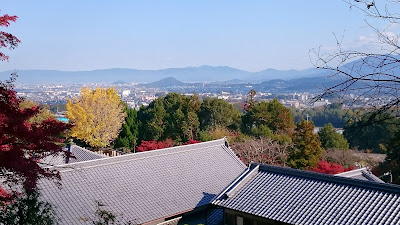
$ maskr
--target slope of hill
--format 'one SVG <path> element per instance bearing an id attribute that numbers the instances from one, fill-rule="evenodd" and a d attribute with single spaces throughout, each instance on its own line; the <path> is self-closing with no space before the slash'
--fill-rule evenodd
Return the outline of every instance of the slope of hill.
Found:
<path id="1" fill-rule="evenodd" d="M 161 80 L 154 82 L 146 84 L 144 85 L 147 87 L 157 88 L 164 87 L 184 86 L 187 84 L 178 80 L 173 77 L 168 77 Z"/>

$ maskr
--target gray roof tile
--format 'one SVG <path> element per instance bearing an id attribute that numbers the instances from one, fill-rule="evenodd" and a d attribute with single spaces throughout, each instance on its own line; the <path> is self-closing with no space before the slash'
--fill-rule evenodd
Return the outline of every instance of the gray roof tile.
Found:
<path id="1" fill-rule="evenodd" d="M 72 145 L 70 150 L 73 157 L 70 157 L 68 163 L 80 162 L 85 161 L 104 158 L 106 157 L 76 145 Z M 60 154 L 52 155 L 50 155 L 41 160 L 41 162 L 43 166 L 54 165 L 59 165 L 66 164 L 66 158 L 64 153 Z M 66 147 L 63 151 L 67 151 Z"/>
<path id="2" fill-rule="evenodd" d="M 337 174 L 334 175 L 336 176 L 340 176 L 345 177 L 362 180 L 372 181 L 380 183 L 384 183 L 384 181 L 383 181 L 377 177 L 367 168 L 361 168 L 359 169 L 353 170 Z"/>
<path id="3" fill-rule="evenodd" d="M 251 169 L 247 171 L 230 187 L 225 190 L 213 201 L 215 205 L 290 224 L 347 224 L 400 224 L 400 186 L 370 181 L 330 175 L 266 165 L 252 165 Z M 252 176 L 246 176 L 256 170 L 256 174 Z M 228 198 L 226 193 L 233 193 Z"/>
<path id="4" fill-rule="evenodd" d="M 247 168 L 225 144 L 225 138 L 215 141 L 132 154 L 69 164 L 54 167 L 61 171 L 62 183 L 61 191 L 51 181 L 43 180 L 39 185 L 45 200 L 49 201 L 56 209 L 57 214 L 62 224 L 79 224 L 79 218 L 93 218 L 95 210 L 95 201 L 99 201 L 106 205 L 105 208 L 119 216 L 123 216 L 124 220 L 139 223 L 143 223 L 184 212 L 208 203 L 240 174 Z"/>

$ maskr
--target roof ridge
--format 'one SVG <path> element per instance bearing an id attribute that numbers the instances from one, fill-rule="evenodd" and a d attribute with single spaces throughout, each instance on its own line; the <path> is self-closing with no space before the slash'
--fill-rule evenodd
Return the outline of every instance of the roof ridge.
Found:
<path id="1" fill-rule="evenodd" d="M 361 174 L 363 172 L 370 172 L 368 167 L 364 167 L 357 169 L 344 172 L 336 174 L 333 175 L 335 176 L 343 176 L 357 173 Z"/>
<path id="2" fill-rule="evenodd" d="M 136 160 L 139 160 L 162 156 L 175 154 L 187 152 L 195 150 L 207 149 L 209 147 L 214 146 L 218 146 L 219 144 L 210 145 L 210 143 L 216 142 L 216 143 L 226 139 L 222 138 L 223 139 L 219 139 L 211 141 L 198 143 L 187 145 L 176 146 L 172 147 L 153 150 L 149 151 L 134 153 L 122 155 L 91 160 L 79 162 L 76 162 L 68 164 L 57 165 L 48 167 L 51 168 L 66 169 L 59 172 L 67 172 L 73 170 L 79 169 L 96 167 L 125 162 Z M 188 149 L 183 151 L 169 152 L 170 151 L 175 150 L 181 148 L 186 148 Z M 101 164 L 90 165 L 91 163 L 100 161 L 106 162 Z M 76 168 L 75 165 L 82 165 L 89 164 L 89 166 L 84 166 Z M 123 160 L 115 160 L 120 159 L 125 157 L 129 159 Z M 237 156 L 232 153 L 229 154 L 234 155 L 238 161 Z M 223 146 L 227 152 L 225 143 Z M 188 148 L 189 147 L 195 147 L 197 148 Z M 206 145 L 202 147 L 201 145 Z M 149 155 L 147 157 L 144 155 Z M 107 161 L 112 161 L 108 163 Z M 159 153 L 161 154 L 154 154 Z"/>
<path id="3" fill-rule="evenodd" d="M 239 164 L 243 166 L 243 168 L 247 168 L 247 167 L 239 158 L 230 147 L 229 145 L 227 146 L 225 145 L 224 147 L 225 151 L 235 159 Z M 227 139 L 226 142 L 227 144 Z"/>
<path id="4" fill-rule="evenodd" d="M 328 182 L 341 184 L 359 187 L 373 189 L 393 193 L 400 194 L 400 187 L 399 185 L 384 183 L 379 183 L 367 180 L 356 180 L 351 178 L 320 173 L 315 172 L 296 169 L 262 164 L 256 164 L 260 166 L 260 171 L 266 171 L 274 173 L 278 173 L 293 176 L 293 175 L 310 179 L 317 180 L 327 181 Z"/>
<path id="5" fill-rule="evenodd" d="M 79 150 L 82 150 L 94 155 L 99 156 L 101 156 L 105 158 L 107 157 L 103 155 L 98 153 L 85 148 L 77 145 L 72 145 L 71 148 L 72 150 L 72 147 L 79 148 Z M 73 155 L 72 151 L 71 154 Z M 68 148 L 67 149 L 68 151 Z"/>

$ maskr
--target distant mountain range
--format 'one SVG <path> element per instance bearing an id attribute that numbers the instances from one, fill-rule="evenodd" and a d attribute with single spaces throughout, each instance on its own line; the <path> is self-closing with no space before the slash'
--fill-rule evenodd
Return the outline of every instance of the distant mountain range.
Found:
<path id="1" fill-rule="evenodd" d="M 209 88 L 213 88 L 220 87 L 222 91 L 225 87 L 234 88 L 237 90 L 242 89 L 249 85 L 253 88 L 259 91 L 276 92 L 293 92 L 300 91 L 311 92 L 316 91 L 324 86 L 332 86 L 338 84 L 338 80 L 336 79 L 329 78 L 325 76 L 320 77 L 304 78 L 300 78 L 288 80 L 276 79 L 254 84 L 240 80 L 234 80 L 226 82 L 220 82 L 210 83 L 206 86 Z M 195 83 L 195 82 L 188 83 L 182 82 L 172 77 L 168 77 L 158 81 L 145 84 L 144 85 L 149 88 L 159 88 L 172 91 L 181 90 L 183 88 L 197 90 L 201 90 L 204 84 L 200 82 Z"/>
<path id="2" fill-rule="evenodd" d="M 327 72 L 315 69 L 298 70 L 288 70 L 284 71 L 272 69 L 269 69 L 258 72 L 249 72 L 225 66 L 201 66 L 199 67 L 172 68 L 157 70 L 147 70 L 125 69 L 119 68 L 88 71 L 68 71 L 46 70 L 24 70 L 16 71 L 19 77 L 16 83 L 27 84 L 52 83 L 56 84 L 69 83 L 110 83 L 119 82 L 138 83 L 145 83 L 154 82 L 165 78 L 172 77 L 183 82 L 223 82 L 228 81 L 232 83 L 255 82 L 259 82 L 277 79 L 287 80 L 304 77 L 317 77 L 324 76 Z M 0 72 L 0 80 L 6 80 L 13 71 Z"/>
<path id="3" fill-rule="evenodd" d="M 209 82 L 225 84 L 237 84 L 250 83 L 257 84 L 264 87 L 273 86 L 277 88 L 281 87 L 288 89 L 294 86 L 296 90 L 301 89 L 306 89 L 310 87 L 315 87 L 317 83 L 322 84 L 337 83 L 338 76 L 328 79 L 327 76 L 332 74 L 329 71 L 313 68 L 302 70 L 282 70 L 268 69 L 257 72 L 250 72 L 225 66 L 201 66 L 199 67 L 172 68 L 157 70 L 143 70 L 118 68 L 87 71 L 68 71 L 46 70 L 24 70 L 16 71 L 19 77 L 16 83 L 27 84 L 41 84 L 45 83 L 54 84 L 64 84 L 101 83 L 113 84 L 134 83 L 153 83 L 146 85 L 154 87 L 183 86 L 189 86 L 183 82 L 194 84 L 197 83 Z M 340 67 L 344 72 L 364 74 L 374 72 L 374 66 L 380 66 L 379 70 L 391 74 L 400 74 L 400 67 L 397 65 L 400 60 L 400 55 L 373 56 L 356 60 Z M 7 80 L 13 71 L 0 72 L 0 80 Z M 391 59 L 382 64 L 382 61 L 385 57 Z"/>

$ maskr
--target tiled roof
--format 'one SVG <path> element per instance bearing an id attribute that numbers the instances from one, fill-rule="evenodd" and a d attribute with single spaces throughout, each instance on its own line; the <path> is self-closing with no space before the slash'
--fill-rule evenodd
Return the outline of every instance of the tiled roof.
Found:
<path id="1" fill-rule="evenodd" d="M 361 168 L 359 169 L 353 170 L 337 174 L 334 175 L 337 176 L 345 177 L 362 180 L 372 181 L 380 183 L 384 183 L 384 181 L 383 181 L 377 177 L 367 168 Z"/>
<path id="2" fill-rule="evenodd" d="M 96 205 L 95 201 L 99 201 L 105 205 L 104 209 L 112 212 L 125 221 L 129 221 L 140 224 L 158 219 L 175 215 L 209 203 L 210 201 L 247 168 L 227 146 L 224 138 L 220 140 L 131 154 L 58 166 L 54 167 L 60 171 L 62 180 L 62 187 L 61 191 L 51 181 L 43 180 L 39 185 L 44 198 L 56 207 L 56 212 L 61 224 L 83 224 L 87 218 L 93 218 Z"/>
<path id="3" fill-rule="evenodd" d="M 68 163 L 80 162 L 85 161 L 104 158 L 106 157 L 76 145 L 72 145 L 70 149 L 71 153 L 74 157 L 70 157 L 68 161 Z M 44 166 L 49 165 L 57 165 L 66 164 L 66 159 L 65 154 L 58 154 L 56 155 L 52 155 L 45 158 L 41 160 L 41 162 Z M 67 151 L 67 148 L 65 148 L 64 151 Z"/>
<path id="4" fill-rule="evenodd" d="M 400 186 L 390 184 L 380 183 L 324 174 L 266 165 L 259 165 L 253 164 L 250 169 L 225 190 L 213 201 L 214 205 L 290 224 L 322 224 L 326 225 L 379 224 L 400 224 Z"/>

